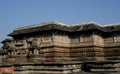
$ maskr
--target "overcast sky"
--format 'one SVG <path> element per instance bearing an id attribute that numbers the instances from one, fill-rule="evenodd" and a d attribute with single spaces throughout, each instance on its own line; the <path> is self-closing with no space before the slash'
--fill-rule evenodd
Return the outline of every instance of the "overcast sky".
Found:
<path id="1" fill-rule="evenodd" d="M 93 21 L 103 25 L 106 24 L 120 23 L 120 0 L 0 0 L 0 41 L 1 41 L 6 38 L 7 38 L 7 34 L 9 34 L 14 28 L 29 25 L 41 23 L 49 21 L 58 21 L 67 24 L 76 24 L 84 22 L 88 22 Z M 0 45 L 1 47 L 1 43 Z"/>

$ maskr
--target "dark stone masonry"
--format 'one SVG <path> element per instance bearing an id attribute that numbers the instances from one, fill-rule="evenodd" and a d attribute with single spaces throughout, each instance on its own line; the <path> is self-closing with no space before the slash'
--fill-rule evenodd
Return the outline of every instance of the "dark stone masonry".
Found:
<path id="1" fill-rule="evenodd" d="M 8 34 L 9 38 L 6 39 L 1 42 L 3 45 L 0 51 L 0 74 L 120 74 L 120 24 L 116 24 L 104 26 L 102 26 L 96 23 L 92 22 L 78 24 L 72 25 L 68 25 L 57 22 L 45 22 L 45 23 L 30 25 L 32 26 L 27 26 L 14 29 L 12 33 Z"/>

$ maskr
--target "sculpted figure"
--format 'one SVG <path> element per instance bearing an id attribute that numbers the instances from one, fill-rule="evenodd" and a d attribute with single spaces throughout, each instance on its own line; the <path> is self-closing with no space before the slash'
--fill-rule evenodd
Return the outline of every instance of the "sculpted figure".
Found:
<path id="1" fill-rule="evenodd" d="M 33 39 L 31 46 L 35 47 L 38 46 L 37 40 L 38 41 L 37 39 Z"/>

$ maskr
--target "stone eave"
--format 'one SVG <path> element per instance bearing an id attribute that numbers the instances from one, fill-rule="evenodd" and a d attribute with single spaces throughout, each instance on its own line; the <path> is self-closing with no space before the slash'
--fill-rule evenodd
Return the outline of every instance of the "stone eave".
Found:
<path id="1" fill-rule="evenodd" d="M 35 25 L 24 27 L 19 28 L 15 29 L 12 33 L 9 34 L 9 36 L 13 36 L 23 34 L 33 33 L 36 32 L 45 31 L 57 29 L 58 30 L 70 32 L 76 32 L 81 31 L 92 30 L 97 29 L 104 32 L 108 32 L 119 31 L 120 29 L 120 25 L 119 24 L 117 25 L 105 26 L 101 26 L 98 24 L 94 22 L 83 23 L 79 24 L 72 25 L 68 25 L 57 22 L 45 22 L 47 23 L 43 23 L 41 24 Z"/>

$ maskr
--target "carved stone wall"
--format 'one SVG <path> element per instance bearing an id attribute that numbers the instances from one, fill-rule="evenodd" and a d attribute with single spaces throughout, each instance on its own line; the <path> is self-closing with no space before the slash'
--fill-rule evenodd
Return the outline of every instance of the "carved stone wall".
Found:
<path id="1" fill-rule="evenodd" d="M 120 61 L 120 34 L 119 30 L 115 31 L 110 30 L 110 28 L 106 28 L 106 30 L 102 29 L 105 27 L 100 27 L 95 24 L 88 24 L 80 26 L 73 26 L 75 27 L 70 26 L 66 26 L 51 24 L 55 26 L 48 25 L 29 28 L 25 28 L 21 30 L 20 29 L 16 30 L 11 33 L 11 37 L 13 34 L 13 39 L 7 39 L 2 42 L 3 44 L 2 50 L 0 52 L 0 60 L 1 58 L 0 65 L 0 73 L 3 67 L 6 66 L 5 71 L 8 65 L 9 66 L 11 67 L 11 73 L 13 69 L 14 70 L 14 74 L 41 74 L 68 74 L 73 74 L 78 72 L 80 73 L 85 72 L 89 72 L 86 74 L 99 72 L 103 73 L 108 72 L 120 72 L 120 65 L 119 67 Z"/>

